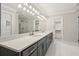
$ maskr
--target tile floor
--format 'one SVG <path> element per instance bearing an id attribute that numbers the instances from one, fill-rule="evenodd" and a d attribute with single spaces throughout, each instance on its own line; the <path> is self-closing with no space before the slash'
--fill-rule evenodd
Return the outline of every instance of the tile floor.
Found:
<path id="1" fill-rule="evenodd" d="M 46 56 L 79 56 L 79 43 L 74 42 L 70 42 L 59 40 L 54 40 L 51 44 L 46 54 Z"/>

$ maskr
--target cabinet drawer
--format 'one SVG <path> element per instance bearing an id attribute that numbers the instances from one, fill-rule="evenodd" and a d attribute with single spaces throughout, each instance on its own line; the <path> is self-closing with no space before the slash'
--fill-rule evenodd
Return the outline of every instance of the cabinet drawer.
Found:
<path id="1" fill-rule="evenodd" d="M 23 51 L 22 52 L 23 57 L 24 56 L 28 56 L 37 49 L 37 43 L 34 44 Z"/>
<path id="2" fill-rule="evenodd" d="M 41 44 L 38 48 L 38 56 L 43 56 L 43 45 Z"/>

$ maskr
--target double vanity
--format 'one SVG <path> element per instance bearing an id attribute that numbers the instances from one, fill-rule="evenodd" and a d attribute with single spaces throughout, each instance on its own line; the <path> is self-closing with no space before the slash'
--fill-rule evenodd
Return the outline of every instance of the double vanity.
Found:
<path id="1" fill-rule="evenodd" d="M 46 32 L 44 33 L 37 33 L 34 35 L 28 35 L 17 38 L 13 40 L 11 40 L 0 42 L 0 56 L 44 56 L 46 53 L 53 39 L 52 35 L 53 37 L 53 33 L 51 32 Z"/>

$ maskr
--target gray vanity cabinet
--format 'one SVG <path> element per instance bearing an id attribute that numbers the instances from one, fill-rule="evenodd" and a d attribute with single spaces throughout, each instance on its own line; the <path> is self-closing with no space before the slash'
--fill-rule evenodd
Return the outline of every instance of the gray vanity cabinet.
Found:
<path id="1" fill-rule="evenodd" d="M 38 46 L 38 56 L 43 56 L 43 45 L 42 44 Z"/>
<path id="2" fill-rule="evenodd" d="M 44 39 L 43 38 L 39 41 L 38 42 L 38 56 L 43 56 L 43 50 L 44 44 L 43 46 Z"/>
<path id="3" fill-rule="evenodd" d="M 43 47 L 43 55 L 45 55 L 47 51 L 47 37 L 44 38 Z"/>
<path id="4" fill-rule="evenodd" d="M 28 56 L 37 56 L 37 48 L 33 53 Z"/>
<path id="5" fill-rule="evenodd" d="M 41 39 L 38 43 L 38 56 L 44 56 L 46 54 L 47 48 L 47 37 L 45 37 Z"/>
<path id="6" fill-rule="evenodd" d="M 32 55 L 36 55 L 37 57 L 37 43 L 34 44 L 21 52 L 21 55 L 24 56 L 30 56 L 32 53 Z"/>
<path id="7" fill-rule="evenodd" d="M 48 49 L 53 39 L 52 36 L 54 35 L 51 33 L 47 35 L 47 49 Z"/>
<path id="8" fill-rule="evenodd" d="M 42 38 L 38 41 L 26 48 L 19 52 L 14 52 L 16 51 L 11 50 L 8 48 L 7 48 L 0 46 L 0 56 L 44 56 L 46 53 L 51 43 L 53 38 L 52 37 L 52 33 L 49 34 Z"/>

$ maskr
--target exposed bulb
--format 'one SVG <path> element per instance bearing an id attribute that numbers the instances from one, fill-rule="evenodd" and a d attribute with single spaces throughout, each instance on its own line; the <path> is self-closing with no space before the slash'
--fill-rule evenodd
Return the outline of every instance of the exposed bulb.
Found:
<path id="1" fill-rule="evenodd" d="M 33 10 L 34 11 L 35 11 L 34 7 Z"/>
<path id="2" fill-rule="evenodd" d="M 20 4 L 18 4 L 18 8 L 21 8 L 23 6 Z"/>
<path id="3" fill-rule="evenodd" d="M 24 6 L 23 10 L 25 11 L 26 9 Z"/>
<path id="4" fill-rule="evenodd" d="M 32 6 L 30 4 L 29 8 L 32 9 Z"/>
<path id="5" fill-rule="evenodd" d="M 28 13 L 31 11 L 27 10 Z"/>

